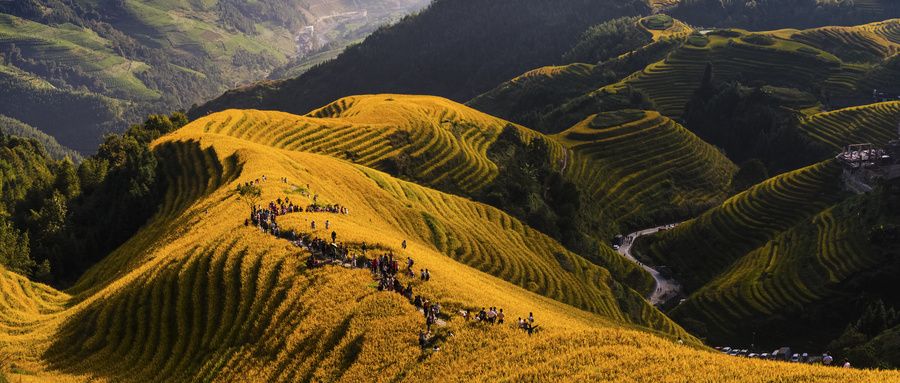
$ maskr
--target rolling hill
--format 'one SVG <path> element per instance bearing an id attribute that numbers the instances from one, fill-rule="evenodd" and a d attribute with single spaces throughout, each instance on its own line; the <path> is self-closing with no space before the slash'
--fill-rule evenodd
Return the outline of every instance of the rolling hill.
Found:
<path id="1" fill-rule="evenodd" d="M 508 165 L 494 150 L 496 142 L 509 130 L 526 143 L 537 140 L 547 146 L 547 165 L 578 189 L 583 208 L 576 214 L 584 220 L 588 236 L 603 244 L 584 250 L 596 263 L 625 275 L 635 273 L 642 275 L 630 285 L 642 291 L 650 288 L 648 276 L 616 254 L 605 243 L 617 232 L 657 222 L 675 220 L 716 204 L 725 198 L 735 167 L 727 158 L 673 121 L 653 112 L 634 111 L 623 115 L 611 114 L 589 119 L 558 136 L 547 136 L 445 99 L 431 96 L 397 95 L 348 96 L 301 117 L 279 112 L 233 110 L 212 114 L 185 128 L 230 136 L 274 147 L 325 154 L 384 171 L 440 190 L 481 200 L 498 180 L 499 169 Z M 507 201 L 489 202 L 500 209 Z"/>
<path id="2" fill-rule="evenodd" d="M 566 177 L 580 183 L 599 208 L 600 220 L 604 222 L 617 222 L 620 229 L 638 228 L 660 222 L 673 222 L 718 203 L 728 189 L 736 167 L 720 151 L 704 142 L 675 122 L 655 112 L 625 110 L 594 115 L 555 136 L 572 152 L 566 171 Z"/>
<path id="3" fill-rule="evenodd" d="M 153 146 L 165 165 L 170 187 L 157 215 L 131 240 L 95 266 L 69 291 L 61 292 L 1 269 L 0 351 L 13 357 L 4 361 L 3 371 L 9 379 L 67 381 L 221 381 L 371 380 L 376 369 L 379 378 L 403 381 L 427 379 L 458 380 L 473 378 L 527 380 L 644 380 L 741 381 L 747 380 L 841 382 L 850 380 L 886 382 L 900 378 L 896 372 L 853 370 L 733 358 L 696 347 L 693 339 L 640 298 L 626 306 L 633 291 L 616 287 L 615 277 L 561 249 L 558 244 L 496 209 L 394 178 L 384 173 L 320 154 L 287 150 L 205 130 L 213 115 L 156 141 Z M 308 269 L 302 260 L 308 253 L 244 223 L 248 205 L 236 196 L 235 186 L 262 177 L 262 201 L 288 196 L 294 201 L 311 202 L 301 189 L 317 194 L 318 201 L 343 204 L 350 214 L 291 213 L 280 218 L 283 227 L 308 232 L 309 220 L 331 220 L 339 240 L 355 250 L 365 241 L 373 253 L 392 252 L 415 258 L 417 267 L 427 267 L 434 274 L 430 282 L 411 281 L 416 292 L 443 304 L 446 324 L 435 331 L 440 337 L 440 351 L 420 350 L 414 339 L 424 320 L 411 304 L 396 293 L 377 292 L 367 271 L 335 266 Z M 495 305 L 505 308 L 508 320 L 533 312 L 542 330 L 531 337 L 508 326 L 491 326 L 464 321 L 455 310 Z M 465 249 L 458 254 L 445 252 L 455 240 Z M 589 282 L 573 290 L 565 288 L 580 277 Z M 630 323 L 631 313 L 641 313 L 640 323 Z M 673 342 L 674 336 L 685 337 L 687 346 Z M 510 252 L 495 253 L 509 245 Z"/>

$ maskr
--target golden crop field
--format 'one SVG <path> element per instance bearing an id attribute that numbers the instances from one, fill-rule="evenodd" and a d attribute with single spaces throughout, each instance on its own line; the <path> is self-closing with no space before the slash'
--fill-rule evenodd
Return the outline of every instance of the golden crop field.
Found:
<path id="1" fill-rule="evenodd" d="M 553 255 L 561 246 L 496 209 L 396 179 L 375 170 L 327 156 L 278 148 L 206 131 L 204 119 L 155 142 L 155 149 L 167 165 L 170 189 L 161 212 L 130 241 L 92 269 L 71 291 L 61 292 L 0 270 L 0 353 L 13 356 L 4 360 L 3 371 L 11 381 L 379 381 L 460 380 L 726 382 L 730 381 L 815 382 L 886 382 L 900 380 L 900 373 L 838 369 L 733 358 L 707 350 L 643 301 L 639 306 L 623 307 L 610 274 L 569 254 Z M 307 231 L 309 221 L 329 219 L 341 242 L 362 243 L 414 257 L 417 267 L 427 267 L 435 276 L 428 282 L 412 281 L 417 293 L 441 303 L 450 314 L 459 308 L 504 307 L 510 322 L 533 311 L 542 330 L 531 337 L 510 327 L 479 325 L 452 314 L 442 332 L 447 336 L 439 351 L 423 351 L 416 345 L 416 334 L 423 324 L 422 316 L 400 295 L 374 290 L 368 271 L 331 266 L 307 270 L 303 261 L 307 254 L 287 242 L 242 224 L 249 210 L 234 192 L 236 185 L 262 177 L 263 202 L 284 196 L 309 204 L 308 197 L 295 191 L 306 186 L 322 202 L 343 204 L 351 214 L 293 213 L 283 218 L 285 226 Z M 649 329 L 629 322 L 625 309 L 641 311 Z M 675 336 L 683 336 L 689 345 L 677 345 Z M 575 289 L 573 282 L 594 281 Z M 426 224 L 425 214 L 441 226 Z M 401 240 L 408 240 L 408 250 L 400 249 Z"/>

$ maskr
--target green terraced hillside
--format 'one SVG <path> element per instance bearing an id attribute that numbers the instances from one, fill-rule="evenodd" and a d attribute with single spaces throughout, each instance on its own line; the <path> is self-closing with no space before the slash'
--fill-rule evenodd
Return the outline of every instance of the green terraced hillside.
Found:
<path id="1" fill-rule="evenodd" d="M 655 112 L 625 110 L 594 115 L 556 136 L 570 151 L 565 176 L 580 183 L 600 209 L 601 221 L 618 222 L 621 229 L 639 227 L 653 223 L 679 219 L 718 203 L 729 186 L 735 167 L 722 153 L 670 119 Z"/>
<path id="2" fill-rule="evenodd" d="M 649 258 L 656 264 L 668 266 L 690 293 L 719 275 L 745 254 L 763 245 L 777 234 L 818 213 L 840 200 L 843 195 L 840 184 L 840 166 L 834 161 L 827 161 L 774 177 L 726 200 L 722 205 L 710 210 L 698 217 L 652 237 L 643 238 L 638 245 L 640 254 Z"/>
<path id="3" fill-rule="evenodd" d="M 866 197 L 856 198 L 826 209 L 808 219 L 800 221 L 793 227 L 775 235 L 763 245 L 742 256 L 720 275 L 705 285 L 672 311 L 671 315 L 682 322 L 687 318 L 704 323 L 710 337 L 717 339 L 747 339 L 747 332 L 758 331 L 761 339 L 788 339 L 801 333 L 812 334 L 819 332 L 817 341 L 821 347 L 830 340 L 826 334 L 842 331 L 845 323 L 857 318 L 846 313 L 854 300 L 854 290 L 875 283 L 876 279 L 893 278 L 879 268 L 890 270 L 896 262 L 895 255 L 873 246 L 868 235 L 878 216 L 883 215 L 876 196 L 865 201 Z"/>
<path id="4" fill-rule="evenodd" d="M 812 138 L 825 144 L 837 152 L 848 144 L 861 143 L 872 143 L 878 145 L 882 145 L 893 139 L 897 139 L 898 129 L 900 129 L 900 101 L 894 101 L 849 108 L 815 114 L 802 120 L 801 125 L 801 130 Z"/>

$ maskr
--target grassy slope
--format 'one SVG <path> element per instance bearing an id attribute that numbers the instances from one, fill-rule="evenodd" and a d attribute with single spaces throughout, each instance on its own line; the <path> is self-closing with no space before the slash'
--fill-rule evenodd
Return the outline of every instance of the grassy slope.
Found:
<path id="1" fill-rule="evenodd" d="M 476 204 L 393 179 L 384 174 L 319 155 L 281 150 L 187 128 L 155 143 L 171 170 L 172 186 L 160 214 L 131 241 L 93 269 L 68 295 L 0 270 L 1 312 L 0 349 L 14 354 L 17 367 L 28 374 L 14 374 L 11 379 L 27 381 L 135 380 L 174 381 L 210 379 L 220 381 L 370 380 L 374 369 L 380 378 L 403 381 L 428 379 L 461 380 L 475 376 L 485 379 L 542 380 L 559 379 L 592 381 L 614 377 L 620 381 L 745 381 L 749 378 L 777 382 L 891 381 L 900 378 L 898 373 L 848 370 L 745 360 L 674 344 L 670 340 L 623 326 L 612 318 L 591 314 L 543 297 L 451 259 L 434 247 L 426 224 L 409 225 L 417 209 L 436 205 L 417 198 L 450 200 L 470 207 L 434 214 L 454 225 L 516 225 L 515 221 Z M 438 353 L 423 358 L 415 343 L 415 334 L 422 317 L 395 294 L 374 292 L 367 272 L 330 267 L 305 271 L 293 247 L 240 224 L 246 206 L 232 195 L 234 184 L 265 174 L 271 179 L 263 185 L 265 200 L 286 194 L 287 186 L 276 181 L 281 176 L 311 185 L 322 199 L 348 205 L 351 215 L 330 216 L 343 241 L 375 243 L 398 250 L 400 239 L 409 239 L 409 252 L 435 275 L 431 282 L 416 286 L 418 292 L 437 299 L 447 307 L 501 305 L 511 318 L 533 311 L 545 331 L 532 338 L 508 328 L 471 326 L 454 317 L 448 324 L 455 334 Z M 522 231 L 495 229 L 491 239 L 502 233 L 539 238 Z M 285 217 L 305 228 L 306 213 Z M 501 270 L 517 270 L 511 263 L 502 263 Z M 403 187 L 420 194 L 407 195 Z"/>

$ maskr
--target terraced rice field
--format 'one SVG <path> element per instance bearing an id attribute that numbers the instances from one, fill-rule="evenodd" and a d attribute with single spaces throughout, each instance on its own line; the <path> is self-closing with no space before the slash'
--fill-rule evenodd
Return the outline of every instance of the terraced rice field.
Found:
<path id="1" fill-rule="evenodd" d="M 739 382 L 751 377 L 779 382 L 813 379 L 826 382 L 864 381 L 885 382 L 900 378 L 897 373 L 835 369 L 738 359 L 675 343 L 672 336 L 688 336 L 644 302 L 636 306 L 614 298 L 608 275 L 565 253 L 561 257 L 547 252 L 561 247 L 497 210 L 403 181 L 374 170 L 322 155 L 284 150 L 205 131 L 185 128 L 154 143 L 167 167 L 171 185 L 161 213 L 112 256 L 99 264 L 67 294 L 1 270 L 0 352 L 13 356 L 16 372 L 5 371 L 12 381 L 346 381 L 385 379 L 399 381 L 488 379 L 593 381 L 610 378 L 641 381 L 680 378 L 696 381 Z M 362 242 L 415 258 L 417 267 L 428 267 L 434 276 L 429 283 L 413 282 L 417 293 L 436 300 L 451 314 L 458 309 L 497 305 L 506 309 L 508 321 L 533 311 L 543 331 L 530 337 L 507 326 L 481 326 L 452 316 L 445 330 L 453 332 L 438 352 L 423 352 L 414 341 L 423 317 L 398 295 L 374 290 L 368 271 L 331 267 L 307 270 L 297 248 L 242 223 L 248 207 L 234 195 L 235 184 L 268 175 L 262 186 L 264 200 L 282 197 L 308 182 L 321 201 L 340 203 L 350 209 L 350 215 L 299 213 L 282 217 L 283 224 L 306 229 L 309 220 L 330 218 L 340 240 L 350 244 Z M 661 332 L 646 332 L 623 321 L 626 311 L 652 314 L 664 321 L 650 324 Z M 559 294 L 611 315 L 590 313 L 530 291 Z M 586 277 L 594 282 L 570 291 L 568 281 Z M 447 257 L 447 250 L 463 248 L 459 255 Z M 398 248 L 402 239 L 409 240 L 407 251 Z M 519 278 L 529 279 L 528 288 L 519 287 Z M 425 213 L 438 225 L 427 225 Z M 507 246 L 515 246 L 512 251 L 496 253 Z M 295 201 L 306 197 L 290 194 Z"/>
<path id="2" fill-rule="evenodd" d="M 833 161 L 825 162 L 779 175 L 729 199 L 720 206 L 669 231 L 663 232 L 638 247 L 640 252 L 653 258 L 655 262 L 671 267 L 689 292 L 695 290 L 727 269 L 732 263 L 751 251 L 760 247 L 783 231 L 831 206 L 841 198 L 840 177 L 840 166 Z"/>
<path id="3" fill-rule="evenodd" d="M 672 118 L 680 117 L 689 98 L 699 86 L 707 63 L 712 63 L 715 77 L 721 81 L 741 80 L 746 81 L 764 81 L 770 85 L 803 88 L 813 84 L 822 84 L 836 94 L 854 91 L 859 76 L 848 75 L 840 60 L 833 55 L 807 45 L 778 38 L 773 46 L 761 46 L 745 42 L 739 37 L 727 37 L 710 33 L 706 38 L 706 42 L 702 47 L 687 42 L 663 60 L 652 64 L 617 83 L 597 90 L 615 92 L 628 85 L 641 91 L 650 98 L 661 113 Z M 740 34 L 745 32 L 731 31 Z"/>
<path id="4" fill-rule="evenodd" d="M 421 96 L 376 95 L 344 98 L 302 117 L 278 112 L 246 111 L 228 111 L 206 116 L 185 129 L 225 135 L 284 149 L 325 154 L 407 177 L 425 185 L 440 186 L 442 190 L 459 191 L 464 195 L 481 189 L 497 176 L 497 166 L 487 156 L 487 150 L 505 126 L 515 128 L 525 140 L 542 139 L 548 144 L 553 166 L 561 169 L 566 166 L 565 177 L 590 194 L 592 205 L 602 211 L 610 223 L 639 216 L 645 220 L 662 206 L 692 207 L 715 204 L 723 198 L 735 166 L 716 150 L 670 120 L 654 112 L 641 114 L 643 121 L 607 131 L 608 136 L 598 140 L 584 139 L 577 136 L 583 130 L 592 131 L 590 119 L 559 135 L 547 136 L 441 98 Z M 407 164 L 405 168 L 397 167 L 397 163 Z"/>
<path id="5" fill-rule="evenodd" d="M 717 203 L 730 183 L 735 167 L 723 154 L 670 119 L 656 112 L 631 110 L 594 115 L 555 137 L 571 151 L 570 165 L 566 170 L 566 177 L 578 181 L 591 193 L 590 197 L 601 207 L 604 218 L 610 221 L 624 222 L 649 214 L 659 206 L 685 207 Z"/>
<path id="6" fill-rule="evenodd" d="M 889 20 L 868 24 L 862 27 L 867 30 L 870 30 L 876 34 L 896 44 L 900 44 L 900 20 L 896 19 Z"/>
<path id="7" fill-rule="evenodd" d="M 849 278 L 884 263 L 886 259 L 869 250 L 870 246 L 865 236 L 859 234 L 865 231 L 865 226 L 859 218 L 857 211 L 842 204 L 824 211 L 773 238 L 764 245 L 742 257 L 725 272 L 691 296 L 671 314 L 677 318 L 685 315 L 704 321 L 717 332 L 731 333 L 740 324 L 759 318 L 771 318 L 775 315 L 791 316 L 800 315 L 803 307 L 832 298 L 840 289 L 833 289 Z"/>
<path id="8" fill-rule="evenodd" d="M 246 207 L 232 192 L 234 184 L 251 178 L 284 176 L 311 184 L 320 201 L 339 202 L 350 208 L 352 215 L 328 215 L 343 240 L 396 249 L 402 238 L 408 240 L 416 263 L 433 271 L 433 283 L 416 287 L 450 307 L 474 307 L 498 300 L 504 303 L 510 316 L 549 304 L 601 323 L 631 323 L 633 318 L 666 333 L 689 337 L 635 293 L 618 284 L 608 272 L 565 250 L 562 246 L 498 210 L 412 184 L 369 169 L 319 155 L 274 149 L 210 133 L 198 143 L 190 128 L 156 144 L 156 151 L 166 160 L 170 189 L 159 215 L 134 238 L 91 270 L 67 296 L 44 286 L 26 287 L 5 304 L 22 319 L 8 321 L 9 337 L 0 338 L 0 348 L 32 347 L 36 352 L 16 359 L 19 365 L 33 372 L 53 368 L 54 378 L 80 376 L 140 376 L 163 380 L 187 376 L 197 379 L 246 368 L 262 368 L 263 361 L 254 359 L 253 353 L 276 347 L 284 353 L 273 366 L 267 358 L 265 370 L 291 380 L 297 377 L 290 369 L 334 372 L 312 358 L 307 365 L 288 363 L 302 351 L 281 342 L 318 342 L 323 334 L 310 330 L 346 321 L 333 336 L 353 344 L 364 342 L 356 337 L 368 321 L 351 319 L 357 315 L 377 316 L 391 349 L 415 350 L 414 336 L 418 315 L 397 297 L 376 297 L 365 271 L 326 270 L 308 275 L 293 246 L 241 225 Z M 282 225 L 304 230 L 317 213 L 283 217 Z M 292 187 L 271 181 L 264 185 L 266 197 L 284 196 Z M 601 316 L 597 316 L 540 296 L 556 297 Z M 319 355 L 342 341 L 334 340 L 316 346 Z M 524 297 L 506 297 L 496 289 L 516 291 Z M 405 355 L 411 364 L 418 355 Z M 335 308 L 341 302 L 359 302 Z M 324 293 L 329 300 L 314 299 Z"/>
<path id="9" fill-rule="evenodd" d="M 836 27 L 832 26 L 805 30 L 792 34 L 789 38 L 836 54 L 846 61 L 864 61 L 868 57 L 883 59 L 900 51 L 900 46 L 895 41 L 891 41 L 882 31 L 889 30 L 900 25 L 900 20 L 892 20 L 875 24 L 847 27 Z"/>
<path id="10" fill-rule="evenodd" d="M 897 139 L 897 132 L 900 127 L 900 102 L 895 101 L 848 108 L 813 115 L 804 119 L 801 125 L 802 131 L 812 138 L 825 144 L 832 148 L 837 152 L 848 144 L 863 143 L 884 144 L 893 139 Z"/>
<path id="11" fill-rule="evenodd" d="M 695 30 L 687 24 L 677 19 L 672 19 L 672 25 L 665 29 L 654 29 L 648 28 L 643 19 L 638 21 L 638 26 L 640 27 L 652 35 L 653 41 L 658 41 L 667 38 L 682 38 L 691 34 Z M 670 5 L 665 2 L 672 3 L 675 1 L 665 0 L 653 5 L 664 7 Z"/>
<path id="12" fill-rule="evenodd" d="M 278 112 L 242 111 L 228 111 L 215 114 L 200 120 L 203 124 L 192 124 L 194 130 L 202 125 L 203 131 L 222 134 L 287 150 L 314 152 L 346 159 L 367 166 L 404 172 L 427 185 L 449 184 L 464 191 L 479 190 L 497 175 L 497 167 L 487 157 L 486 151 L 503 128 L 512 124 L 444 99 L 426 96 L 376 95 L 344 98 L 302 117 Z M 392 161 L 400 161 L 409 169 L 390 169 Z M 561 147 L 551 146 L 556 158 L 562 158 Z M 534 137 L 536 133 L 519 129 L 528 137 Z"/>
<path id="13" fill-rule="evenodd" d="M 80 68 L 85 72 L 98 77 L 117 97 L 139 100 L 152 100 L 160 97 L 159 93 L 148 88 L 134 75 L 150 68 L 143 62 L 127 60 L 117 55 L 110 47 L 111 43 L 94 33 L 75 28 L 55 28 L 6 14 L 0 14 L 0 45 L 7 46 L 14 44 L 21 49 L 24 57 L 61 63 Z"/>

